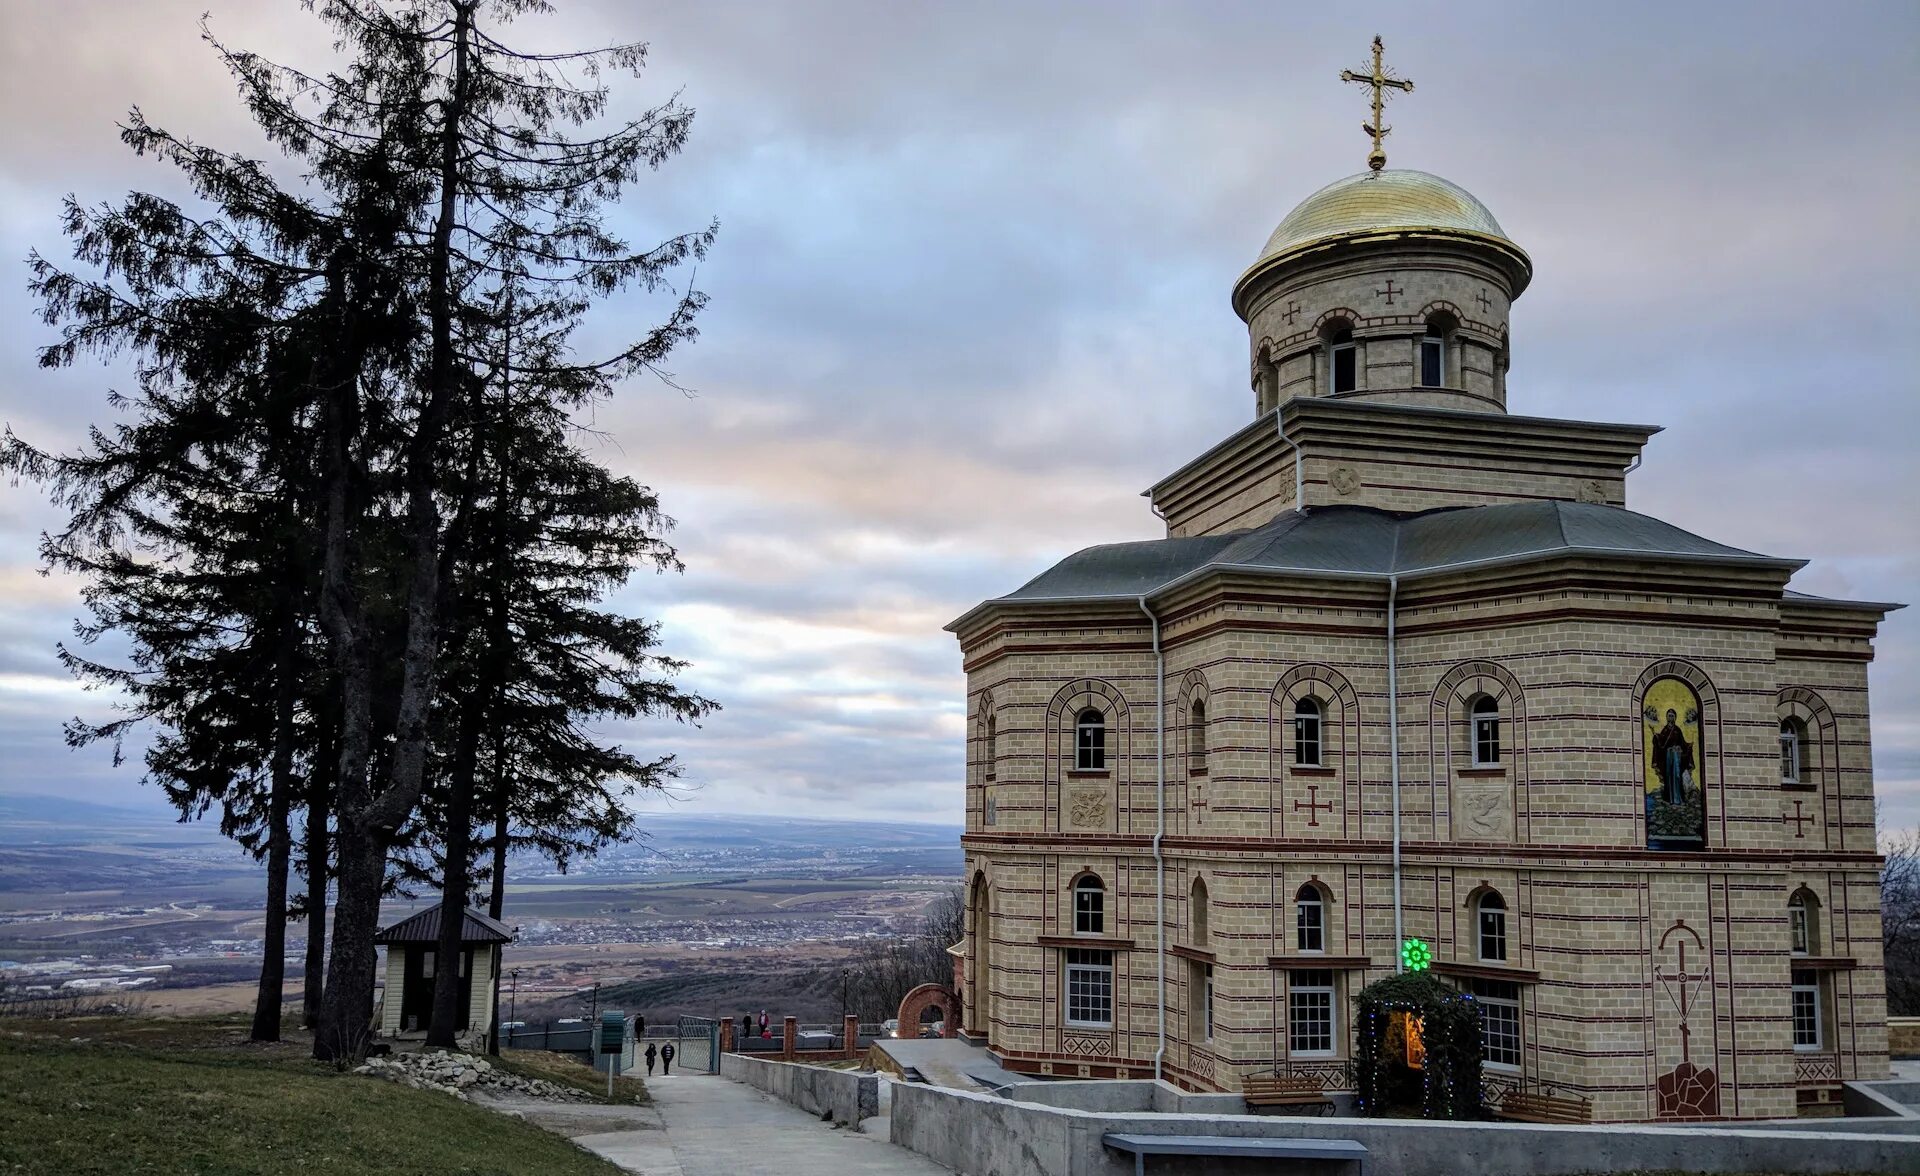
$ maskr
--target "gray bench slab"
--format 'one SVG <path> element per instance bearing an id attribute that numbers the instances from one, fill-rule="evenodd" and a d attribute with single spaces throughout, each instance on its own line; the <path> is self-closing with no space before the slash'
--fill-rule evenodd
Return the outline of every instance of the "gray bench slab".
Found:
<path id="1" fill-rule="evenodd" d="M 1147 1155 L 1162 1155 L 1331 1160 L 1349 1160 L 1362 1165 L 1368 1149 L 1356 1140 L 1301 1138 L 1273 1139 L 1215 1136 L 1149 1135 L 1105 1132 L 1102 1142 L 1108 1147 L 1134 1154 L 1136 1174 L 1144 1174 L 1144 1160 Z"/>

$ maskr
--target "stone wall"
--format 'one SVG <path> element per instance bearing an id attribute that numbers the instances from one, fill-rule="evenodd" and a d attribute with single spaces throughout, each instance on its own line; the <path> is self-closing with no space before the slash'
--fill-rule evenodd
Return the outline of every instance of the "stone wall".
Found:
<path id="1" fill-rule="evenodd" d="M 1711 1127 L 1574 1127 L 1342 1118 L 1324 1119 L 1142 1113 L 1093 1113 L 1011 1102 L 988 1096 L 917 1085 L 899 1085 L 892 1091 L 891 1141 L 961 1172 L 992 1172 L 1000 1176 L 1119 1176 L 1133 1172 L 1133 1159 L 1102 1145 L 1104 1133 L 1211 1135 L 1251 1138 L 1333 1138 L 1358 1140 L 1369 1149 L 1365 1169 L 1374 1176 L 1537 1176 L 1634 1170 L 1680 1170 L 1703 1173 L 1920 1173 L 1920 1140 L 1911 1136 L 1789 1130 L 1747 1130 Z"/>
<path id="2" fill-rule="evenodd" d="M 879 1078 L 876 1074 L 824 1068 L 797 1063 L 764 1060 L 735 1053 L 723 1053 L 719 1069 L 722 1077 L 752 1086 L 815 1115 L 830 1114 L 834 1122 L 850 1126 L 879 1113 Z"/>

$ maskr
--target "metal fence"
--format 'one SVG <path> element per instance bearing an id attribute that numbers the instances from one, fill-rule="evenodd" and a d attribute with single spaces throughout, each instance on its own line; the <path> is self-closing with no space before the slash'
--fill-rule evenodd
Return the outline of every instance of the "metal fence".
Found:
<path id="1" fill-rule="evenodd" d="M 691 1072 L 698 1068 L 709 1074 L 719 1074 L 720 1046 L 720 1029 L 718 1020 L 702 1017 L 682 1016 L 678 1019 L 676 1042 L 677 1059 L 685 1071 Z"/>

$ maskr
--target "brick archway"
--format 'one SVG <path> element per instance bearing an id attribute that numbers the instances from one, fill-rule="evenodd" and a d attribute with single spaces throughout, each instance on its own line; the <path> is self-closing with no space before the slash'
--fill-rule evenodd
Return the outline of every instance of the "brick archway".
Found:
<path id="1" fill-rule="evenodd" d="M 930 1007 L 939 1007 L 943 1015 L 942 1037 L 953 1037 L 957 1035 L 959 1003 L 952 989 L 939 984 L 927 983 L 912 989 L 902 1000 L 897 1015 L 900 1035 L 918 1037 L 921 1015 Z"/>

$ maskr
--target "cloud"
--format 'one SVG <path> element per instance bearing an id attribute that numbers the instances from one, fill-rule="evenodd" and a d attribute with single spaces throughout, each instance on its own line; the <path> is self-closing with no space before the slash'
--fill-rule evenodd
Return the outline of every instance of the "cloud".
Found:
<path id="1" fill-rule="evenodd" d="M 1390 107 L 1392 164 L 1443 173 L 1481 195 L 1536 262 L 1536 280 L 1513 313 L 1515 411 L 1666 424 L 1630 486 L 1633 506 L 1728 543 L 1814 561 L 1797 582 L 1810 590 L 1875 599 L 1920 600 L 1917 334 L 1900 292 L 1920 252 L 1912 204 L 1920 153 L 1904 115 L 1920 98 L 1920 24 L 1910 6 L 1384 4 L 1360 28 L 1338 7 L 843 3 L 802 7 L 755 0 L 639 11 L 620 0 L 568 0 L 556 20 L 525 25 L 550 48 L 642 35 L 653 43 L 648 75 L 616 93 L 626 112 L 680 89 L 699 111 L 689 151 L 640 183 L 616 216 L 631 240 L 647 242 L 721 218 L 721 242 L 697 277 L 713 300 L 698 342 L 672 361 L 694 398 L 639 380 L 593 414 L 605 461 L 657 487 L 679 526 L 685 576 L 637 576 L 619 606 L 661 618 L 670 650 L 693 660 L 687 682 L 727 704 L 700 732 L 647 723 L 609 733 L 680 753 L 699 808 L 955 818 L 961 807 L 963 676 L 945 621 L 1086 545 L 1155 534 L 1140 491 L 1247 420 L 1246 337 L 1226 302 L 1231 283 L 1288 207 L 1363 161 L 1361 94 L 1334 81 L 1377 30 L 1418 90 Z M 205 0 L 11 2 L 0 52 L 0 257 L 64 253 L 55 218 L 64 191 L 91 203 L 178 182 L 119 146 L 113 127 L 129 106 L 207 142 L 265 152 L 194 27 Z M 56 520 L 30 487 L 0 488 L 0 789 L 49 780 L 97 791 L 132 791 L 138 774 L 60 745 L 57 724 L 72 707 L 51 652 L 78 605 L 72 584 L 34 575 L 34 535 Z M 49 447 L 76 443 L 126 368 L 36 369 L 32 348 L 49 337 L 16 280 L 0 293 L 0 420 Z M 1920 823 L 1920 632 L 1896 613 L 1873 665 L 1876 759 L 1889 819 Z M 212 27 L 235 43 L 310 65 L 328 53 L 311 18 L 292 3 L 215 6 Z M 658 301 L 631 295 L 606 305 L 582 338 L 608 349 L 658 316 Z"/>

